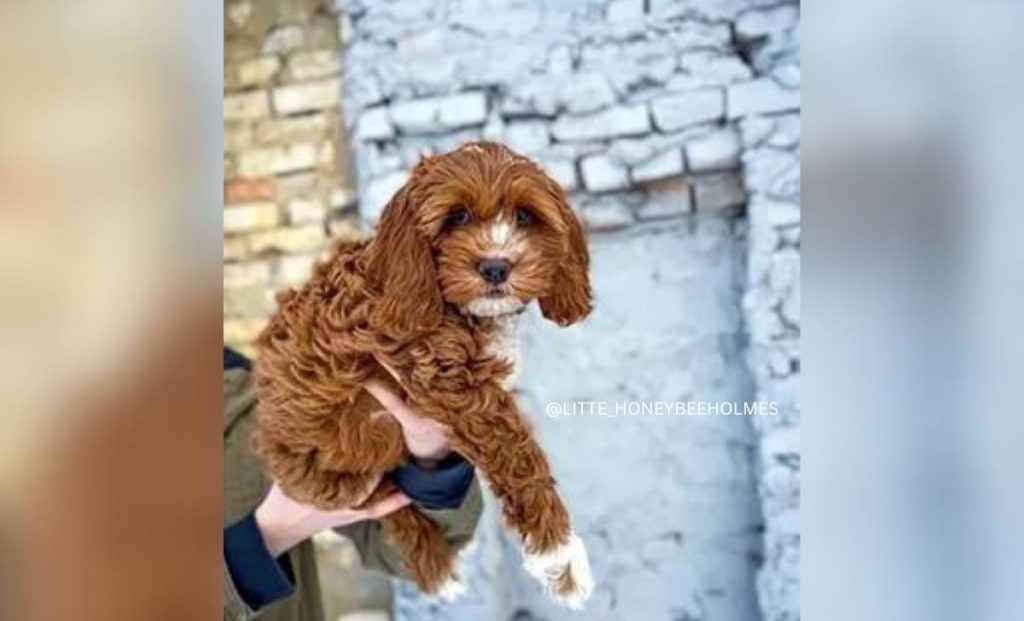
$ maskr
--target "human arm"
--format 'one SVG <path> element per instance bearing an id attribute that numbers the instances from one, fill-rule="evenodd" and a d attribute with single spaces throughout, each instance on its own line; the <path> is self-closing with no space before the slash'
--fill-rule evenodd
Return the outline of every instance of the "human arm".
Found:
<path id="1" fill-rule="evenodd" d="M 348 526 L 385 516 L 412 502 L 405 494 L 397 493 L 369 507 L 357 509 L 322 510 L 291 500 L 275 484 L 256 510 L 228 527 L 224 530 L 224 595 L 226 620 L 241 621 L 254 618 L 270 604 L 288 597 L 295 591 L 295 579 L 287 550 L 323 530 Z"/>
<path id="2" fill-rule="evenodd" d="M 247 517 L 255 520 L 254 509 L 269 497 L 265 470 L 251 448 L 251 438 L 254 431 L 256 401 L 251 389 L 251 379 L 247 370 L 235 369 L 225 373 L 225 503 L 228 528 L 234 527 Z M 394 478 L 410 497 L 414 496 L 420 511 L 440 526 L 451 545 L 460 546 L 469 540 L 479 518 L 482 505 L 479 485 L 470 466 L 464 463 L 453 471 L 449 471 L 450 460 L 462 461 L 455 456 L 435 463 L 419 460 L 404 467 Z M 281 574 L 294 585 L 295 594 L 269 606 L 275 614 L 283 609 L 296 612 L 310 603 L 301 603 L 310 596 L 310 585 L 316 582 L 315 561 L 311 544 L 304 543 L 278 558 L 268 568 Z M 401 574 L 401 558 L 383 541 L 377 520 L 366 520 L 339 527 L 338 531 L 354 540 L 366 566 Z M 261 615 L 267 608 L 252 608 L 242 597 L 225 559 L 223 570 L 224 621 L 248 621 Z M 418 434 L 410 438 L 414 451 L 421 455 L 434 454 L 429 445 L 439 439 L 437 434 Z M 438 493 L 449 498 L 443 507 L 431 508 Z M 413 478 L 425 480 L 426 486 L 408 481 L 410 471 Z M 260 535 L 258 542 L 269 553 Z M 427 438 L 427 447 L 420 443 Z"/>
<path id="3" fill-rule="evenodd" d="M 273 486 L 254 511 L 244 514 L 225 529 L 224 618 L 231 621 L 246 621 L 256 618 L 276 601 L 292 601 L 305 595 L 305 585 L 311 575 L 306 561 L 312 559 L 308 543 L 291 554 L 281 552 L 321 530 L 334 528 L 354 542 L 366 566 L 398 575 L 404 575 L 403 558 L 385 541 L 379 522 L 371 518 L 385 515 L 414 499 L 421 513 L 439 525 L 449 543 L 459 547 L 470 539 L 481 510 L 480 491 L 471 466 L 457 455 L 436 447 L 438 436 L 422 428 L 411 443 L 418 454 L 440 457 L 439 461 L 411 462 L 392 474 L 392 479 L 407 493 L 400 502 L 378 513 L 348 510 L 324 512 L 294 502 Z M 233 429 L 227 446 L 233 451 L 247 448 L 251 422 L 246 416 L 238 429 Z M 257 471 L 255 462 L 242 468 L 230 470 L 236 487 Z"/>
<path id="4" fill-rule="evenodd" d="M 412 498 L 419 511 L 439 527 L 443 536 L 453 548 L 461 548 L 470 541 L 481 514 L 483 505 L 481 488 L 472 465 L 449 447 L 447 430 L 439 424 L 411 410 L 399 396 L 390 390 L 381 382 L 372 380 L 364 386 L 385 409 L 401 424 L 405 441 L 412 458 L 409 463 L 390 473 L 391 478 L 408 497 Z M 385 539 L 379 522 L 365 522 L 337 530 L 355 543 L 365 566 L 404 576 L 402 557 Z"/>

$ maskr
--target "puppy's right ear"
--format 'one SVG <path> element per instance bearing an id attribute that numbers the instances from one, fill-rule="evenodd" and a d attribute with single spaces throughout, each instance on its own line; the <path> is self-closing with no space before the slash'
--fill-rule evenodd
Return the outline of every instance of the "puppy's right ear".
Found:
<path id="1" fill-rule="evenodd" d="M 413 171 L 413 177 L 396 194 L 383 211 L 376 234 L 369 248 L 370 256 L 368 264 L 369 276 L 378 294 L 370 319 L 371 325 L 377 330 L 397 340 L 404 340 L 437 327 L 441 321 L 443 302 L 431 249 L 427 239 L 418 228 L 417 208 L 413 196 L 418 171 Z"/>
<path id="2" fill-rule="evenodd" d="M 569 326 L 582 320 L 593 310 L 592 293 L 589 275 L 589 254 L 582 226 L 569 204 L 564 192 L 553 180 L 549 180 L 551 194 L 555 197 L 555 204 L 565 230 L 564 237 L 564 255 L 558 265 L 551 292 L 538 300 L 543 316 L 561 326 Z"/>

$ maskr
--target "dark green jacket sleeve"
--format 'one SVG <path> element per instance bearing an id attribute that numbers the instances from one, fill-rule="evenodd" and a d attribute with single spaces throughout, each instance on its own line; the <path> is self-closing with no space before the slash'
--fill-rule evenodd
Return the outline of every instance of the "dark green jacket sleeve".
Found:
<path id="1" fill-rule="evenodd" d="M 376 521 L 367 521 L 336 529 L 338 533 L 350 538 L 356 546 L 365 567 L 386 571 L 394 575 L 407 578 L 408 574 L 404 567 L 401 555 L 385 539 L 381 523 Z M 456 550 L 462 548 L 471 540 L 483 508 L 482 495 L 478 477 L 474 477 L 471 487 L 461 505 L 453 509 L 430 509 L 418 507 L 420 511 L 440 527 L 445 538 Z"/>
<path id="2" fill-rule="evenodd" d="M 223 607 L 224 613 L 223 617 L 224 621 L 249 621 L 257 616 L 257 611 L 251 609 L 244 601 L 238 592 L 232 579 L 226 563 L 223 563 Z"/>
<path id="3" fill-rule="evenodd" d="M 260 461 L 251 449 L 251 438 L 255 428 L 255 413 L 256 399 L 251 387 L 251 378 L 247 370 L 233 369 L 224 374 L 224 527 L 230 526 L 255 510 L 271 486 Z M 223 581 L 223 621 L 324 621 L 314 547 L 312 541 L 304 541 L 287 553 L 297 591 L 291 596 L 259 610 L 254 610 L 247 606 L 232 579 L 227 563 L 222 561 Z"/>
<path id="4" fill-rule="evenodd" d="M 322 599 L 317 572 L 315 552 L 312 541 L 304 541 L 288 553 L 297 591 L 284 599 L 257 610 L 246 604 L 233 581 L 227 564 L 223 563 L 223 621 L 324 621 L 324 613 L 322 607 Z"/>

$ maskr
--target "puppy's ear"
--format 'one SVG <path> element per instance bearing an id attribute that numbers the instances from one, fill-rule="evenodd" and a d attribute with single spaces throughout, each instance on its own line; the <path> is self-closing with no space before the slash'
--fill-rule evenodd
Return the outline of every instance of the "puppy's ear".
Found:
<path id="1" fill-rule="evenodd" d="M 392 199 L 383 211 L 375 237 L 370 246 L 369 274 L 379 295 L 370 317 L 371 324 L 377 329 L 397 340 L 404 340 L 437 327 L 441 320 L 443 304 L 432 253 L 427 239 L 418 229 L 413 195 L 417 174 L 414 170 L 413 177 Z"/>
<path id="2" fill-rule="evenodd" d="M 553 288 L 548 296 L 539 298 L 539 304 L 544 317 L 562 326 L 568 326 L 585 318 L 592 311 L 592 296 L 589 275 L 589 255 L 582 227 L 569 205 L 561 188 L 555 189 L 559 214 L 565 226 L 564 241 L 565 253 L 555 274 Z"/>

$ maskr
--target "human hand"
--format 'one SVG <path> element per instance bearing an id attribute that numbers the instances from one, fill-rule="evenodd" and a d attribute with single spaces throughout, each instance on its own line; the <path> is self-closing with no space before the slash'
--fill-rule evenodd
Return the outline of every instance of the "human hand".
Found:
<path id="1" fill-rule="evenodd" d="M 391 414 L 400 424 L 406 445 L 410 453 L 419 465 L 425 467 L 433 467 L 451 452 L 447 428 L 438 422 L 420 415 L 411 409 L 400 396 L 391 391 L 382 381 L 372 379 L 365 383 L 364 388 L 388 411 L 377 413 L 381 415 Z M 400 377 L 389 366 L 378 360 L 381 365 L 401 384 Z"/>
<path id="2" fill-rule="evenodd" d="M 254 515 L 257 526 L 271 555 L 276 558 L 302 541 L 324 530 L 343 526 L 370 519 L 379 519 L 411 503 L 411 499 L 400 492 L 394 494 L 368 507 L 358 509 L 346 508 L 331 510 L 322 510 L 310 505 L 300 503 L 287 496 L 275 483 L 267 496 L 256 510 Z M 379 475 L 369 485 L 365 496 L 357 503 L 357 507 L 376 488 L 380 481 Z"/>

